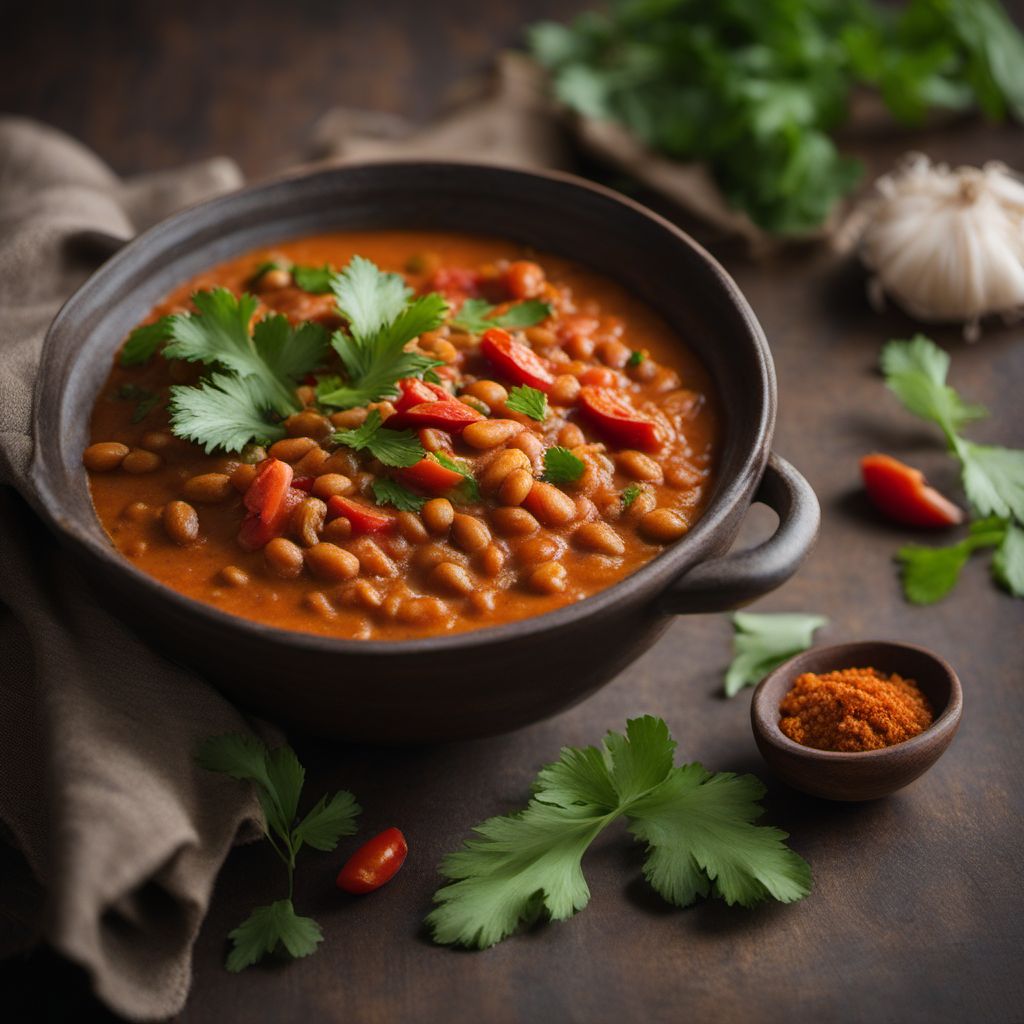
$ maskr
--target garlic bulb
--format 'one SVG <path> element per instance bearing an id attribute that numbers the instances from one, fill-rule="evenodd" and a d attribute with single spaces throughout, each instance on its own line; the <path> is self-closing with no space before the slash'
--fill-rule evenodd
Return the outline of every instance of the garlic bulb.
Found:
<path id="1" fill-rule="evenodd" d="M 980 168 L 933 165 L 926 156 L 911 153 L 896 171 L 877 180 L 877 196 L 868 200 L 863 212 L 866 223 L 860 238 L 861 259 L 876 276 L 872 283 L 872 298 L 880 302 L 884 291 L 909 313 L 921 320 L 965 322 L 965 336 L 972 341 L 978 336 L 980 317 L 997 312 L 1010 319 L 1024 311 L 1024 184 L 1003 164 L 989 163 Z"/>

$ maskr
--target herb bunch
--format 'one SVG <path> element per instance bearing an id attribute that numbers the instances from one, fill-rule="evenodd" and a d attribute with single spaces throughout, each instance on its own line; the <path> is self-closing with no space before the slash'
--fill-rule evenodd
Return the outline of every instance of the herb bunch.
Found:
<path id="1" fill-rule="evenodd" d="M 992 569 L 995 579 L 1014 596 L 1024 597 L 1024 450 L 976 443 L 961 435 L 964 426 L 987 415 L 985 408 L 965 402 L 947 382 L 950 356 L 921 334 L 908 341 L 891 341 L 882 349 L 881 364 L 887 385 L 908 411 L 940 428 L 949 452 L 960 464 L 962 485 L 975 517 L 966 538 L 945 548 L 909 544 L 898 551 L 905 597 L 914 604 L 931 604 L 948 595 L 973 551 L 995 547 Z"/>
<path id="2" fill-rule="evenodd" d="M 996 0 L 913 0 L 896 12 L 868 0 L 717 0 L 612 0 L 606 12 L 586 12 L 569 26 L 544 21 L 528 30 L 531 52 L 551 73 L 556 98 L 585 116 L 620 122 L 645 144 L 675 159 L 707 161 L 726 198 L 769 232 L 784 235 L 816 229 L 861 176 L 860 164 L 840 154 L 831 136 L 846 118 L 849 97 L 855 85 L 873 86 L 898 120 L 917 124 L 931 108 L 960 110 L 976 104 L 991 118 L 1024 117 L 1024 41 Z"/>

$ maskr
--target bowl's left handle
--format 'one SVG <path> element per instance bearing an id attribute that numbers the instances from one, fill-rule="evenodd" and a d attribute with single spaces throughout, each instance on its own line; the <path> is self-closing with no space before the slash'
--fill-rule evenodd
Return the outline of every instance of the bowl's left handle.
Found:
<path id="1" fill-rule="evenodd" d="M 807 481 L 786 461 L 772 453 L 753 500 L 765 504 L 777 513 L 780 522 L 774 534 L 757 547 L 699 564 L 671 585 L 662 596 L 662 606 L 667 612 L 680 614 L 718 612 L 737 608 L 775 589 L 791 577 L 814 545 L 820 521 L 820 509 L 815 493 Z"/>

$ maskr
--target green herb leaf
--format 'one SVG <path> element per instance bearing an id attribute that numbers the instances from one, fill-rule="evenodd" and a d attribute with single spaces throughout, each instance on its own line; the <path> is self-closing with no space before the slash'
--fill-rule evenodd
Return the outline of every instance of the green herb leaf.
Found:
<path id="1" fill-rule="evenodd" d="M 325 795 L 307 814 L 292 832 L 296 850 L 303 844 L 324 852 L 329 852 L 335 849 L 341 837 L 353 834 L 357 831 L 356 819 L 362 810 L 352 793 L 345 791 L 338 791 L 329 801 Z"/>
<path id="2" fill-rule="evenodd" d="M 644 491 L 645 489 L 642 484 L 634 482 L 628 485 L 621 493 L 622 510 L 627 510 Z"/>
<path id="3" fill-rule="evenodd" d="M 335 443 L 341 444 L 359 451 L 366 449 L 384 465 L 395 467 L 409 467 L 427 456 L 417 435 L 410 430 L 391 430 L 384 427 L 378 409 L 373 409 L 359 428 L 335 432 L 330 439 Z"/>
<path id="4" fill-rule="evenodd" d="M 405 351 L 405 346 L 420 335 L 441 325 L 448 310 L 446 299 L 436 292 L 414 298 L 401 275 L 383 272 L 368 260 L 358 256 L 353 258 L 342 273 L 333 275 L 332 284 L 341 314 L 349 321 L 349 330 L 334 333 L 332 344 L 347 372 L 348 382 L 333 390 L 320 389 L 319 400 L 324 404 L 340 408 L 349 408 L 398 395 L 397 380 L 407 377 L 419 377 L 433 367 L 443 365 L 440 361 L 419 353 Z"/>
<path id="5" fill-rule="evenodd" d="M 295 285 L 302 290 L 314 294 L 324 294 L 332 292 L 332 281 L 334 272 L 330 265 L 326 263 L 321 266 L 292 265 L 291 272 Z"/>
<path id="6" fill-rule="evenodd" d="M 544 392 L 526 385 L 512 387 L 505 405 L 508 409 L 522 414 L 541 422 L 546 418 L 548 413 L 547 398 Z"/>
<path id="7" fill-rule="evenodd" d="M 135 328 L 130 334 L 120 353 L 119 362 L 122 367 L 127 367 L 144 364 L 154 356 L 159 348 L 170 336 L 170 325 L 171 317 L 165 316 L 154 322 Z"/>
<path id="8" fill-rule="evenodd" d="M 585 462 L 568 449 L 560 446 L 551 446 L 544 452 L 544 471 L 542 479 L 552 483 L 565 483 L 577 481 L 585 470 Z"/>
<path id="9" fill-rule="evenodd" d="M 378 479 L 373 482 L 372 488 L 377 505 L 390 505 L 401 511 L 417 512 L 421 510 L 427 499 L 405 487 L 396 481 L 388 479 Z"/>
<path id="10" fill-rule="evenodd" d="M 626 366 L 633 368 L 640 365 L 647 357 L 647 352 L 640 350 L 633 350 L 627 360 Z"/>
<path id="11" fill-rule="evenodd" d="M 219 448 L 229 452 L 241 451 L 249 442 L 263 443 L 285 437 L 285 428 L 268 422 L 264 391 L 254 378 L 215 373 L 197 387 L 175 386 L 170 388 L 169 408 L 172 431 L 176 436 L 202 445 L 207 454 Z"/>
<path id="12" fill-rule="evenodd" d="M 898 550 L 897 559 L 901 564 L 904 595 L 911 603 L 922 605 L 932 604 L 944 598 L 954 587 L 971 554 L 980 549 L 1000 545 L 1006 534 L 1006 522 L 996 516 L 970 523 L 968 537 L 954 544 L 943 547 L 908 545 Z"/>
<path id="13" fill-rule="evenodd" d="M 468 298 L 463 304 L 459 311 L 451 320 L 452 326 L 476 334 L 482 333 L 489 328 L 498 327 L 508 330 L 521 329 L 536 325 L 549 317 L 553 311 L 550 304 L 537 300 L 527 300 L 510 306 L 502 313 L 496 315 L 495 311 L 498 307 L 480 298 Z"/>
<path id="14" fill-rule="evenodd" d="M 268 372 L 283 381 L 290 394 L 294 391 L 294 381 L 307 375 L 323 361 L 328 351 L 328 338 L 326 330 L 320 325 L 313 322 L 304 322 L 296 328 L 282 315 L 271 315 L 257 322 L 253 330 L 253 347 Z"/>
<path id="15" fill-rule="evenodd" d="M 733 697 L 745 687 L 755 685 L 776 667 L 793 656 L 809 648 L 812 644 L 815 631 L 829 623 L 826 617 L 799 613 L 765 614 L 743 612 L 734 614 L 732 618 L 735 632 L 733 642 L 734 658 L 727 671 L 724 682 L 726 696 Z"/>
<path id="16" fill-rule="evenodd" d="M 1017 597 L 1024 597 L 1024 529 L 1016 525 L 1009 525 L 1006 530 L 1003 540 L 995 554 L 993 561 L 993 572 L 998 582 L 1013 595 Z"/>
<path id="17" fill-rule="evenodd" d="M 1011 517 L 1024 524 L 1024 450 L 977 444 L 961 440 L 954 449 L 962 464 L 962 480 L 965 492 L 972 506 L 983 516 Z"/>
<path id="18" fill-rule="evenodd" d="M 430 457 L 436 461 L 445 468 L 458 473 L 463 477 L 463 481 L 459 488 L 461 496 L 467 505 L 479 502 L 481 498 L 478 484 L 471 470 L 463 463 L 448 456 L 442 452 L 432 452 Z"/>
<path id="19" fill-rule="evenodd" d="M 559 761 L 541 770 L 533 786 L 533 797 L 522 812 L 482 822 L 461 850 L 446 857 L 440 871 L 451 881 L 433 896 L 437 906 L 426 919 L 436 942 L 478 948 L 490 947 L 512 933 L 520 925 L 542 917 L 564 920 L 588 904 L 590 893 L 581 869 L 582 857 L 593 840 L 610 823 L 625 815 L 635 836 L 648 845 L 644 876 L 669 900 L 683 906 L 699 895 L 720 895 L 729 902 L 749 906 L 769 896 L 787 902 L 802 898 L 811 888 L 807 863 L 783 845 L 784 833 L 752 824 L 762 811 L 756 802 L 764 791 L 753 777 L 706 773 L 699 765 L 673 767 L 675 745 L 663 721 L 650 717 L 628 721 L 624 735 L 609 732 L 601 748 L 564 748 Z"/>
<path id="20" fill-rule="evenodd" d="M 290 899 L 284 899 L 267 906 L 259 907 L 240 925 L 228 934 L 234 945 L 226 961 L 227 970 L 236 973 L 254 964 L 281 946 L 294 958 L 305 957 L 315 952 L 323 937 L 319 926 L 312 918 L 297 916 Z"/>

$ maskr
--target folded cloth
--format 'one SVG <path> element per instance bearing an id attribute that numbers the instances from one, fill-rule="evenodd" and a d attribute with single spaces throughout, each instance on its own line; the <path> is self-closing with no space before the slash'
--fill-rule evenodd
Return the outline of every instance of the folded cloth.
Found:
<path id="1" fill-rule="evenodd" d="M 197 744 L 208 735 L 249 729 L 243 717 L 207 683 L 157 656 L 98 604 L 87 583 L 31 511 L 35 496 L 26 476 L 32 453 L 30 414 L 35 376 L 46 327 L 64 299 L 94 270 L 78 240 L 105 236 L 124 239 L 182 205 L 239 186 L 242 176 L 231 161 L 216 160 L 170 173 L 121 181 L 91 154 L 59 133 L 17 118 L 0 120 L 0 777 L 0 823 L 13 850 L 4 851 L 0 873 L 0 955 L 45 942 L 87 970 L 99 997 L 120 1014 L 137 1019 L 163 1019 L 181 1010 L 189 990 L 192 948 L 218 870 L 233 842 L 256 832 L 260 811 L 242 787 L 194 765 Z"/>

